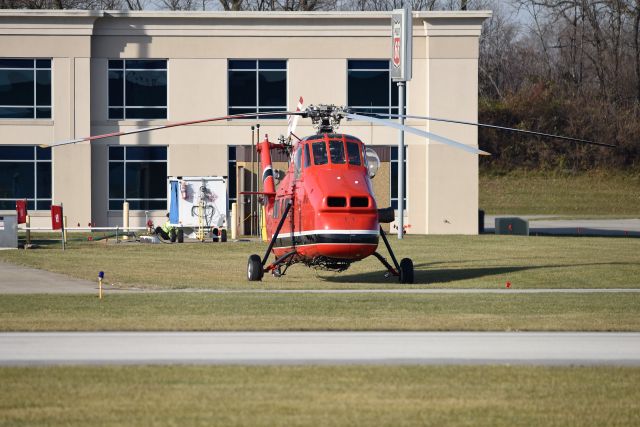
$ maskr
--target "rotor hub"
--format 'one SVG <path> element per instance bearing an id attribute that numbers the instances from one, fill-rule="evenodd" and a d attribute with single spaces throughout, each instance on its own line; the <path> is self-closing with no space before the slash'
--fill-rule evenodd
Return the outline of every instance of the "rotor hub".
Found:
<path id="1" fill-rule="evenodd" d="M 346 116 L 347 112 L 346 108 L 341 106 L 320 104 L 318 105 L 309 105 L 302 116 L 310 118 L 317 133 L 333 133 L 340 125 L 341 120 Z"/>

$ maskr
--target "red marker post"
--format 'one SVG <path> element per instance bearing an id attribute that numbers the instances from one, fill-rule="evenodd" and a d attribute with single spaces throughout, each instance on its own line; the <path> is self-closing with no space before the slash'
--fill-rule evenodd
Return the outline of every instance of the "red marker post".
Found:
<path id="1" fill-rule="evenodd" d="M 63 212 L 63 208 L 62 204 L 60 205 L 52 205 L 51 208 L 52 230 L 61 230 L 62 242 L 62 249 L 65 250 L 64 233 Z"/>

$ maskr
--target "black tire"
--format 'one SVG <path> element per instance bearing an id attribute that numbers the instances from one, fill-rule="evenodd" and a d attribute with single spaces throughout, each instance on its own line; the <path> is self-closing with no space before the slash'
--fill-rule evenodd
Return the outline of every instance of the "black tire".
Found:
<path id="1" fill-rule="evenodd" d="M 170 232 L 170 239 L 171 243 L 175 243 L 177 238 L 177 234 L 175 229 L 172 229 Z"/>
<path id="2" fill-rule="evenodd" d="M 414 271 L 413 264 L 412 260 L 408 258 L 403 258 L 400 263 L 400 283 L 407 284 L 412 284 L 414 281 Z"/>
<path id="3" fill-rule="evenodd" d="M 249 257 L 248 261 L 247 270 L 247 276 L 249 281 L 259 281 L 262 279 L 264 272 L 261 259 L 258 255 L 254 254 Z"/>
<path id="4" fill-rule="evenodd" d="M 177 238 L 177 242 L 179 243 L 183 243 L 184 241 L 184 231 L 181 227 L 178 231 Z"/>
<path id="5" fill-rule="evenodd" d="M 212 242 L 218 242 L 219 240 L 219 232 L 217 228 L 214 228 L 212 231 Z"/>
<path id="6" fill-rule="evenodd" d="M 220 232 L 220 241 L 223 242 L 227 242 L 227 231 L 226 229 L 222 229 Z"/>

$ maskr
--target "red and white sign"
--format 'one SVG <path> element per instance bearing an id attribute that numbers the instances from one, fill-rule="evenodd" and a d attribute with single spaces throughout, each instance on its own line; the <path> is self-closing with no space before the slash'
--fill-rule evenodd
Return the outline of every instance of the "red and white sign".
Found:
<path id="1" fill-rule="evenodd" d="M 395 81 L 409 81 L 411 78 L 412 64 L 412 16 L 410 6 L 407 5 L 405 8 L 392 11 L 391 28 L 392 44 L 390 76 Z"/>
<path id="2" fill-rule="evenodd" d="M 62 206 L 54 205 L 51 206 L 51 211 L 52 229 L 54 230 L 58 230 L 62 229 L 63 225 L 63 213 Z"/>

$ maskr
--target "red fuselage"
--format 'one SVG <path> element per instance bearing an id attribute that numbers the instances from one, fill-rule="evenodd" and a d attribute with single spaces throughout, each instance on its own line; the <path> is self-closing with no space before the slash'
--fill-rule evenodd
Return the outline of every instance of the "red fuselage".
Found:
<path id="1" fill-rule="evenodd" d="M 379 229 L 377 208 L 366 166 L 363 143 L 358 139 L 349 135 L 324 133 L 308 137 L 295 144 L 287 174 L 279 184 L 274 196 L 267 196 L 269 201 L 266 207 L 266 219 L 268 238 L 272 237 L 288 202 L 292 205 L 273 248 L 276 258 L 295 250 L 294 261 L 309 264 L 339 262 L 348 263 L 362 259 L 374 253 L 378 245 Z M 265 191 L 269 192 L 271 173 L 266 167 L 263 176 Z"/>

